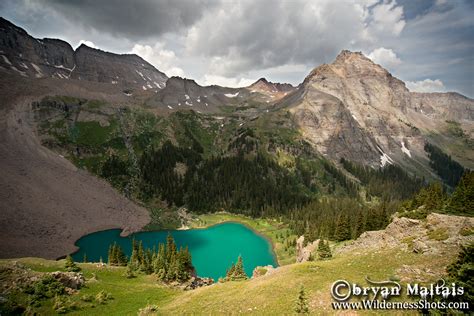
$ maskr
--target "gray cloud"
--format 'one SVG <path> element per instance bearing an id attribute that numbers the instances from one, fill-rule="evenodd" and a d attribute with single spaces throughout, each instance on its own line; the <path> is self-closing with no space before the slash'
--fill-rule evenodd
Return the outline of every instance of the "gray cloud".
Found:
<path id="1" fill-rule="evenodd" d="M 211 70 L 220 75 L 231 76 L 257 68 L 261 69 L 284 65 L 289 63 L 298 64 L 311 64 L 315 65 L 332 60 L 341 49 L 348 48 L 373 47 L 379 37 L 397 37 L 404 28 L 403 9 L 394 2 L 387 3 L 378 3 L 370 0 L 353 2 L 320 0 L 314 1 L 297 0 L 293 1 L 246 1 L 225 2 L 220 6 L 208 11 L 188 32 L 186 45 L 188 54 L 207 56 L 211 58 Z"/>
<path id="2" fill-rule="evenodd" d="M 129 1 L 111 0 L 100 1 L 84 0 L 70 1 L 52 0 L 2 0 L 0 4 L 2 15 L 24 28 L 33 35 L 39 37 L 56 37 L 68 40 L 74 47 L 81 41 L 90 41 L 100 48 L 121 53 L 136 51 L 158 67 L 171 73 L 181 73 L 206 83 L 239 83 L 265 76 L 274 81 L 289 81 L 295 84 L 301 82 L 310 69 L 333 60 L 341 49 L 361 50 L 385 66 L 402 80 L 417 82 L 441 80 L 447 90 L 455 90 L 469 96 L 474 96 L 473 72 L 474 24 L 472 17 L 474 3 L 468 0 L 449 1 L 443 0 L 298 0 L 262 1 L 196 0 Z"/>
<path id="3" fill-rule="evenodd" d="M 117 36 L 127 37 L 129 39 L 141 40 L 145 38 L 156 37 L 164 33 L 171 32 L 177 32 L 190 26 L 200 19 L 203 13 L 217 4 L 217 1 L 211 0 L 142 0 L 134 1 L 112 0 L 76 0 L 72 1 L 54 0 L 33 0 L 29 3 L 39 3 L 51 9 L 67 18 L 75 23 L 81 24 L 87 28 L 91 28 Z"/>

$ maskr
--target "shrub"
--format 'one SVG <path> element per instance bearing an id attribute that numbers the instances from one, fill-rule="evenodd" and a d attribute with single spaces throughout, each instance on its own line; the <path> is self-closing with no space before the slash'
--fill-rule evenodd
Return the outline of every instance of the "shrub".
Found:
<path id="1" fill-rule="evenodd" d="M 104 304 L 109 300 L 113 299 L 112 294 L 105 291 L 106 290 L 101 290 L 95 297 L 95 299 L 98 304 Z"/>
<path id="2" fill-rule="evenodd" d="M 66 271 L 71 272 L 77 272 L 81 271 L 80 267 L 77 266 L 74 261 L 70 255 L 69 255 L 66 257 L 65 266 Z"/>
<path id="3" fill-rule="evenodd" d="M 464 227 L 459 231 L 460 235 L 465 236 L 469 236 L 474 234 L 474 228 L 472 227 Z"/>
<path id="4" fill-rule="evenodd" d="M 92 302 L 94 299 L 95 298 L 91 295 L 86 294 L 82 296 L 81 299 L 82 301 L 87 302 Z"/>
<path id="5" fill-rule="evenodd" d="M 147 305 L 147 306 L 139 310 L 138 314 L 139 316 L 156 315 L 158 311 L 158 307 L 155 305 Z"/>
<path id="6" fill-rule="evenodd" d="M 50 274 L 45 274 L 41 279 L 34 284 L 33 289 L 33 295 L 32 299 L 51 298 L 65 293 L 65 289 L 64 285 L 57 280 Z"/>
<path id="7" fill-rule="evenodd" d="M 67 302 L 66 301 L 63 297 L 58 295 L 58 296 L 55 297 L 53 304 L 53 310 L 60 314 L 63 314 L 67 312 L 68 310 Z"/>
<path id="8" fill-rule="evenodd" d="M 446 228 L 440 228 L 438 229 L 430 230 L 427 234 L 427 235 L 430 239 L 438 241 L 442 241 L 445 240 L 449 238 L 449 235 Z"/>

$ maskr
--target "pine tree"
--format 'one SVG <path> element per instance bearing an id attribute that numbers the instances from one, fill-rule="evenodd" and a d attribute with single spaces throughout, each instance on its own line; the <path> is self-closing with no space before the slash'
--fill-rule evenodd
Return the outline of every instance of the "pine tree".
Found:
<path id="1" fill-rule="evenodd" d="M 233 278 L 234 273 L 235 269 L 235 265 L 233 263 L 229 269 L 227 269 L 226 274 L 225 280 L 228 281 L 232 280 Z"/>
<path id="2" fill-rule="evenodd" d="M 299 314 L 307 314 L 309 313 L 309 309 L 306 295 L 305 290 L 303 285 L 301 285 L 296 302 L 295 307 L 295 312 Z"/>
<path id="3" fill-rule="evenodd" d="M 318 248 L 317 250 L 319 259 L 322 260 L 328 259 L 332 257 L 332 255 L 328 241 L 325 242 L 324 239 L 321 239 L 318 244 Z"/>
<path id="4" fill-rule="evenodd" d="M 65 267 L 66 271 L 71 272 L 77 272 L 81 271 L 80 267 L 78 267 L 75 263 L 73 259 L 69 254 L 66 258 L 65 263 Z"/>
<path id="5" fill-rule="evenodd" d="M 120 246 L 117 245 L 115 251 L 115 257 L 117 265 L 121 266 L 125 266 L 128 264 L 128 260 L 126 255 L 125 253 Z"/>
<path id="6" fill-rule="evenodd" d="M 365 220 L 364 216 L 362 212 L 359 212 L 358 215 L 355 229 L 355 233 L 353 236 L 354 239 L 359 237 L 365 230 Z"/>
<path id="7" fill-rule="evenodd" d="M 135 277 L 135 275 L 132 267 L 131 264 L 127 264 L 126 272 L 125 274 L 126 278 L 130 279 Z"/>
<path id="8" fill-rule="evenodd" d="M 461 179 L 458 184 L 455 190 L 451 196 L 448 203 L 447 209 L 450 213 L 463 215 L 467 215 L 474 216 L 474 171 L 466 171 Z"/>
<path id="9" fill-rule="evenodd" d="M 346 215 L 343 215 L 339 216 L 338 221 L 337 221 L 334 235 L 334 239 L 337 241 L 342 241 L 347 240 L 351 238 L 351 233 L 350 228 L 349 219 Z"/>
<path id="10" fill-rule="evenodd" d="M 138 264 L 140 267 L 143 263 L 144 259 L 144 253 L 143 242 L 140 240 L 138 248 L 137 256 L 138 260 Z"/>
<path id="11" fill-rule="evenodd" d="M 432 184 L 427 188 L 427 197 L 424 202 L 425 208 L 431 211 L 441 211 L 443 207 L 445 199 L 445 196 L 444 191 L 442 186 L 440 182 L 436 182 Z"/>
<path id="12" fill-rule="evenodd" d="M 232 264 L 230 268 L 227 271 L 225 279 L 226 281 L 230 281 L 243 280 L 248 279 L 248 277 L 244 270 L 243 261 L 242 257 L 239 254 L 236 264 Z"/>
<path id="13" fill-rule="evenodd" d="M 239 279 L 243 280 L 244 279 L 248 279 L 248 277 L 244 270 L 243 261 L 242 257 L 239 255 L 237 262 L 235 266 L 234 273 L 234 279 Z"/>
<path id="14" fill-rule="evenodd" d="M 138 253 L 138 245 L 135 239 L 133 239 L 132 242 L 132 251 L 130 259 L 130 264 L 133 270 L 137 270 L 139 268 L 140 264 Z"/>
<path id="15" fill-rule="evenodd" d="M 108 264 L 111 265 L 115 265 L 117 264 L 116 253 L 116 243 L 113 244 L 109 246 L 108 255 Z"/>

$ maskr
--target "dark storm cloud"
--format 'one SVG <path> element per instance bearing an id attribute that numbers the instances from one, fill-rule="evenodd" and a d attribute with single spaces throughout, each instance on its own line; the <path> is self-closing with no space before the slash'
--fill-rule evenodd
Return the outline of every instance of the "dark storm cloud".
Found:
<path id="1" fill-rule="evenodd" d="M 39 3 L 58 13 L 67 19 L 102 32 L 137 40 L 158 36 L 164 33 L 171 32 L 177 32 L 190 26 L 200 19 L 203 13 L 215 5 L 217 1 L 211 0 L 144 0 L 134 1 L 112 0 L 76 0 L 72 1 L 56 0 L 32 0 L 31 3 Z"/>

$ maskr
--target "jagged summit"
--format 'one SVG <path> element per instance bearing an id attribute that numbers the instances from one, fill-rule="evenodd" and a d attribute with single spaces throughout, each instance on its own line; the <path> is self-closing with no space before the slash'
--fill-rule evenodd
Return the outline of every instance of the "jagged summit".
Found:
<path id="1" fill-rule="evenodd" d="M 295 87 L 290 84 L 286 83 L 274 83 L 267 80 L 266 78 L 262 77 L 255 82 L 246 88 L 252 93 L 259 93 L 274 100 L 278 100 L 282 98 L 291 92 L 295 90 Z"/>
<path id="2" fill-rule="evenodd" d="M 344 49 L 337 55 L 335 61 L 346 61 L 352 59 L 362 59 L 371 60 L 365 56 L 361 51 L 357 51 L 357 52 Z"/>
<path id="3" fill-rule="evenodd" d="M 262 77 L 249 86 L 247 87 L 250 88 L 258 88 L 256 87 L 262 88 L 271 89 L 275 91 L 289 91 L 295 88 L 291 84 L 285 83 L 276 83 L 268 81 L 265 77 Z"/>
<path id="4" fill-rule="evenodd" d="M 119 85 L 125 88 L 156 91 L 163 88 L 167 79 L 166 75 L 135 54 L 126 54 L 120 55 L 87 46 L 83 43 L 75 51 L 68 42 L 57 39 L 35 39 L 24 30 L 16 26 L 4 18 L 0 18 L 0 69 L 14 75 L 30 78 L 39 78 L 74 79 Z"/>
<path id="5" fill-rule="evenodd" d="M 342 50 L 331 64 L 323 64 L 313 69 L 303 82 L 308 82 L 314 79 L 317 80 L 323 80 L 330 76 L 347 77 L 374 77 L 376 76 L 388 78 L 393 78 L 389 72 L 381 66 L 375 63 L 361 52 L 354 52 L 347 50 Z M 400 81 L 403 85 L 405 84 Z"/>

